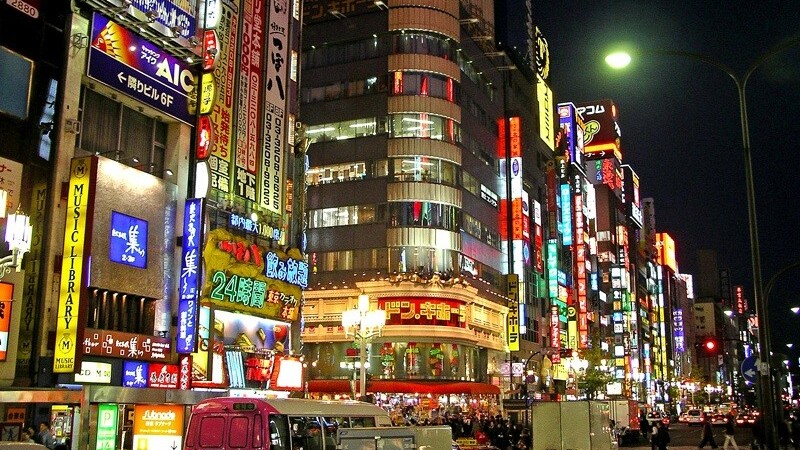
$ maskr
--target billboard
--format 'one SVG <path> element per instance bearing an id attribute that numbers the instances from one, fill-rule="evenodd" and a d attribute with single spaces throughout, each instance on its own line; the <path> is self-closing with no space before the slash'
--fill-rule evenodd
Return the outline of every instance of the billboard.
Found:
<path id="1" fill-rule="evenodd" d="M 182 448 L 183 421 L 184 405 L 134 405 L 133 444 L 133 449 L 175 449 Z"/>
<path id="2" fill-rule="evenodd" d="M 669 267 L 674 273 L 678 272 L 676 257 L 675 241 L 666 233 L 657 233 L 656 236 L 658 252 L 657 259 L 658 264 L 664 266 Z"/>
<path id="3" fill-rule="evenodd" d="M 260 164 L 262 179 L 259 188 L 259 203 L 262 208 L 277 214 L 283 214 L 284 160 L 286 151 L 288 118 L 287 109 L 287 89 L 289 85 L 289 4 L 288 0 L 273 0 L 270 4 L 268 34 L 265 52 L 267 60 L 264 93 L 262 129 L 263 143 Z"/>
<path id="4" fill-rule="evenodd" d="M 188 95 L 195 87 L 195 78 L 186 62 L 169 54 L 159 47 L 98 13 L 93 13 L 91 45 L 88 60 L 87 75 L 163 113 L 188 124 L 194 124 L 194 118 L 189 109 Z"/>
<path id="5" fill-rule="evenodd" d="M 0 282 L 0 361 L 6 361 L 7 356 L 11 325 L 11 315 L 12 313 L 14 285 L 10 283 Z"/>
<path id="6" fill-rule="evenodd" d="M 78 348 L 82 340 L 84 316 L 82 308 L 86 301 L 86 282 L 88 278 L 88 254 L 91 248 L 93 204 L 97 172 L 97 157 L 73 158 L 71 163 L 69 187 L 67 193 L 67 202 L 70 212 L 65 221 L 64 237 L 57 317 L 53 369 L 53 373 L 72 373 L 80 367 L 80 355 Z"/>
<path id="7" fill-rule="evenodd" d="M 539 109 L 539 136 L 551 151 L 554 150 L 555 130 L 554 103 L 552 91 L 541 76 L 537 74 L 537 98 Z"/>
<path id="8" fill-rule="evenodd" d="M 620 141 L 621 134 L 618 122 L 618 109 L 611 99 L 604 99 L 575 105 L 578 111 L 582 115 L 585 127 L 584 142 L 584 149 L 587 158 L 597 157 L 601 158 L 613 155 L 618 159 L 622 160 Z"/>
<path id="9" fill-rule="evenodd" d="M 213 138 L 208 163 L 210 170 L 210 186 L 226 194 L 231 192 L 231 182 L 233 142 L 232 132 L 235 134 L 233 109 L 235 94 L 236 54 L 236 38 L 238 31 L 238 14 L 234 8 L 227 3 L 223 2 L 216 27 L 216 33 L 217 57 L 213 72 L 212 82 L 206 83 L 204 74 L 203 86 L 213 86 L 215 93 L 210 115 L 211 122 L 213 127 Z M 206 98 L 204 93 L 201 98 Z"/>
<path id="10" fill-rule="evenodd" d="M 148 250 L 147 246 L 148 236 L 148 222 L 144 220 L 115 211 L 111 211 L 111 218 L 110 236 L 109 245 L 109 256 L 111 261 L 133 267 L 144 269 L 147 265 L 147 258 Z"/>
<path id="11" fill-rule="evenodd" d="M 570 162 L 576 166 L 583 173 L 584 159 L 584 124 L 583 120 L 572 103 L 562 103 L 557 106 L 559 121 L 559 131 L 561 138 L 565 140 Z"/>
<path id="12" fill-rule="evenodd" d="M 197 312 L 199 296 L 199 283 L 201 271 L 201 249 L 203 241 L 204 217 L 203 199 L 187 199 L 185 203 L 181 253 L 181 270 L 179 278 L 178 333 L 176 340 L 176 351 L 180 354 L 196 352 L 197 338 Z"/>
<path id="13" fill-rule="evenodd" d="M 510 351 L 519 351 L 519 342 L 520 338 L 519 329 L 519 278 L 517 274 L 508 274 L 507 279 L 508 313 L 507 318 L 507 344 Z"/>
<path id="14" fill-rule="evenodd" d="M 238 101 L 236 127 L 236 145 L 234 186 L 236 195 L 252 202 L 257 201 L 257 166 L 259 154 L 259 134 L 260 113 L 259 108 L 262 86 L 262 51 L 266 19 L 267 2 L 252 0 L 243 0 L 241 42 L 239 53 L 240 59 L 238 74 Z"/>

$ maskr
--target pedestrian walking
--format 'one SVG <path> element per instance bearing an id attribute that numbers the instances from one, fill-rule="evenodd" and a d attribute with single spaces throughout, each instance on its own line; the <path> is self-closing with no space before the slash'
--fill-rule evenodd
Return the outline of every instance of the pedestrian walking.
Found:
<path id="1" fill-rule="evenodd" d="M 793 446 L 794 450 L 800 450 L 800 417 L 798 417 L 796 412 L 792 419 L 790 429 L 790 433 Z"/>
<path id="2" fill-rule="evenodd" d="M 730 443 L 732 442 L 734 450 L 739 450 L 738 446 L 735 439 L 735 423 L 734 418 L 732 413 L 729 413 L 726 418 L 725 431 L 725 440 L 723 445 L 723 449 L 727 450 Z"/>
<path id="3" fill-rule="evenodd" d="M 667 450 L 667 447 L 671 440 L 667 427 L 663 422 L 659 421 L 655 423 L 655 428 L 653 436 L 653 442 L 658 450 Z"/>
<path id="4" fill-rule="evenodd" d="M 718 446 L 714 439 L 712 426 L 711 425 L 711 419 L 710 415 L 706 414 L 704 416 L 702 439 L 698 446 L 701 450 L 707 444 L 711 445 L 712 449 L 717 449 Z"/>
<path id="5" fill-rule="evenodd" d="M 752 434 L 751 450 L 761 450 L 764 440 L 764 427 L 763 422 L 760 415 L 758 415 L 755 422 L 751 428 Z"/>
<path id="6" fill-rule="evenodd" d="M 639 418 L 640 426 L 640 430 L 646 442 L 647 441 L 649 432 L 651 434 L 652 428 L 650 422 L 648 421 L 646 413 L 643 410 Z"/>

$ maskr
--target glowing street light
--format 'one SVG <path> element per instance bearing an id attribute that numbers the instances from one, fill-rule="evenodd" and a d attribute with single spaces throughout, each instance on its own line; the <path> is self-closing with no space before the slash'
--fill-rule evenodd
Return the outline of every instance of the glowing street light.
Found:
<path id="1" fill-rule="evenodd" d="M 13 270 L 20 272 L 24 255 L 30 250 L 32 232 L 32 228 L 30 224 L 29 217 L 18 209 L 15 214 L 9 214 L 6 219 L 5 230 L 5 241 L 8 243 L 11 254 L 0 259 L 0 279 Z"/>
<path id="2" fill-rule="evenodd" d="M 627 67 L 630 63 L 632 59 L 629 53 L 623 52 L 616 52 L 608 55 L 605 58 L 606 63 L 611 67 L 615 69 L 621 69 Z"/>
<path id="3" fill-rule="evenodd" d="M 368 367 L 366 355 L 366 347 L 374 338 L 379 336 L 386 322 L 386 311 L 380 309 L 370 310 L 370 299 L 368 295 L 362 291 L 358 298 L 358 307 L 355 309 L 346 310 L 342 312 L 342 325 L 345 331 L 345 336 L 352 336 L 359 342 L 359 351 L 360 363 L 355 366 L 359 369 L 360 377 L 360 383 L 359 390 L 361 399 L 365 398 L 366 390 L 366 371 Z"/>
<path id="4" fill-rule="evenodd" d="M 790 48 L 800 44 L 800 36 L 795 36 L 772 48 L 755 59 L 742 74 L 737 73 L 729 66 L 711 57 L 697 53 L 673 50 L 647 50 L 634 52 L 638 56 L 665 56 L 686 58 L 698 61 L 721 70 L 731 78 L 737 90 L 743 152 L 744 156 L 748 219 L 754 294 L 755 311 L 761 325 L 758 329 L 758 347 L 762 355 L 770 354 L 770 335 L 767 305 L 769 289 L 763 290 L 755 197 L 755 192 L 752 169 L 750 135 L 746 101 L 746 89 L 747 83 L 754 71 L 771 57 Z M 770 373 L 770 358 L 762 358 L 763 369 L 759 378 L 759 385 L 764 416 L 766 446 L 770 449 L 777 448 L 777 432 L 773 418 L 776 414 L 774 398 L 775 392 Z M 631 53 L 619 52 L 608 55 L 605 59 L 608 65 L 615 69 L 625 68 L 632 60 Z"/>
<path id="5" fill-rule="evenodd" d="M 792 307 L 790 309 L 792 313 L 796 314 L 800 313 L 800 307 L 796 306 Z"/>

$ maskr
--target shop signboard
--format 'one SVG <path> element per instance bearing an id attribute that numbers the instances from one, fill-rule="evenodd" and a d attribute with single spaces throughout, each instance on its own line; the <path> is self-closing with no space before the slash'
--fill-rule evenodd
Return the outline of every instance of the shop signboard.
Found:
<path id="1" fill-rule="evenodd" d="M 97 172 L 97 157 L 74 158 L 71 163 L 69 187 L 67 193 L 67 203 L 71 212 L 68 216 L 65 224 L 58 306 L 53 369 L 53 373 L 70 373 L 79 368 L 81 354 L 78 348 L 84 333 L 83 326 L 85 319 L 81 306 L 87 301 L 86 283 L 88 276 L 88 252 L 91 248 L 92 224 L 94 194 Z"/>
<path id="2" fill-rule="evenodd" d="M 0 282 L 0 361 L 7 361 L 8 343 L 10 336 L 10 330 L 12 309 L 13 299 L 14 285 L 10 283 Z"/>
<path id="3" fill-rule="evenodd" d="M 170 360 L 171 345 L 170 339 L 166 338 L 107 330 L 102 330 L 86 328 L 84 333 L 83 346 L 83 353 L 89 355 L 116 358 L 135 359 L 145 361 L 161 362 Z"/>
<path id="4" fill-rule="evenodd" d="M 147 265 L 148 247 L 147 249 L 148 235 L 148 222 L 144 220 L 115 211 L 111 211 L 111 217 L 110 244 L 109 255 L 111 261 L 137 268 L 145 269 Z"/>
<path id="5" fill-rule="evenodd" d="M 118 422 L 118 406 L 115 404 L 98 404 L 97 426 L 96 450 L 111 450 L 116 449 L 116 441 Z"/>
<path id="6" fill-rule="evenodd" d="M 185 203 L 181 255 L 181 269 L 179 281 L 178 332 L 176 342 L 176 351 L 180 354 L 196 352 L 197 342 L 197 316 L 199 285 L 199 278 L 201 267 L 201 248 L 203 240 L 204 218 L 204 206 L 203 199 L 187 199 Z"/>
<path id="7" fill-rule="evenodd" d="M 151 363 L 149 366 L 148 383 L 148 387 L 153 388 L 177 389 L 178 386 L 179 370 L 178 366 L 173 364 L 165 364 Z"/>
<path id="8" fill-rule="evenodd" d="M 203 258 L 206 282 L 203 287 L 203 298 L 214 304 L 217 309 L 240 312 L 258 317 L 275 319 L 289 322 L 297 319 L 302 288 L 306 287 L 308 282 L 308 264 L 303 259 L 299 250 L 291 249 L 288 253 L 264 248 L 250 242 L 223 229 L 216 229 L 209 232 L 204 249 Z"/>
<path id="9" fill-rule="evenodd" d="M 289 391 L 302 391 L 304 387 L 303 367 L 303 363 L 298 359 L 285 356 L 280 356 L 275 358 L 273 365 L 273 370 L 269 388 L 274 390 Z"/>
<path id="10" fill-rule="evenodd" d="M 0 205 L 0 210 L 8 212 L 13 212 L 15 207 L 20 204 L 22 189 L 21 183 L 22 179 L 23 165 L 15 161 L 5 158 L 0 157 L 0 188 L 6 192 L 6 198 L 5 196 L 6 205 Z"/>
<path id="11" fill-rule="evenodd" d="M 124 387 L 143 388 L 147 388 L 149 373 L 149 363 L 140 361 L 124 361 L 123 368 L 123 373 L 122 384 Z"/>
<path id="12" fill-rule="evenodd" d="M 131 6 L 146 14 L 152 11 L 158 12 L 152 22 L 160 24 L 172 33 L 177 33 L 182 37 L 187 39 L 195 35 L 196 19 L 193 6 L 196 2 L 188 2 L 185 0 L 130 0 Z M 115 6 L 111 3 L 109 7 Z"/>
<path id="13" fill-rule="evenodd" d="M 182 449 L 183 417 L 183 405 L 134 405 L 133 449 Z"/>
<path id="14" fill-rule="evenodd" d="M 391 325 L 426 325 L 449 326 L 462 328 L 466 327 L 466 304 L 458 300 L 422 298 L 405 297 L 398 298 L 385 297 L 378 300 L 378 307 L 386 312 L 386 324 Z"/>
<path id="15" fill-rule="evenodd" d="M 262 148 L 260 159 L 261 182 L 259 188 L 259 203 L 260 207 L 276 214 L 283 214 L 284 162 L 286 153 L 288 116 L 287 111 L 287 91 L 289 87 L 289 53 L 290 45 L 289 38 L 290 24 L 288 0 L 273 0 L 268 11 L 268 19 L 265 57 L 267 61 L 262 112 Z"/>
<path id="16" fill-rule="evenodd" d="M 186 62 L 169 54 L 156 45 L 142 38 L 116 23 L 95 12 L 93 18 L 91 43 L 88 61 L 87 75 L 161 112 L 190 125 L 194 124 L 194 117 L 189 110 L 188 94 L 195 89 L 195 78 Z"/>
<path id="17" fill-rule="evenodd" d="M 106 384 L 111 382 L 111 377 L 112 367 L 110 363 L 106 363 L 86 361 L 82 361 L 80 371 L 74 375 L 74 381 L 77 383 L 89 383 Z"/>
<path id="18" fill-rule="evenodd" d="M 507 274 L 507 281 L 508 310 L 507 317 L 507 344 L 510 351 L 519 351 L 519 342 L 520 338 L 519 329 L 519 278 L 517 274 Z"/>

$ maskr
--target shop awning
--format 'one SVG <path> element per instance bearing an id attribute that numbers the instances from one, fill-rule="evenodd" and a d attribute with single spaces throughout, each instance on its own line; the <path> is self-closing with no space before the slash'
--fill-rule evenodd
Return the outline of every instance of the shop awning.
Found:
<path id="1" fill-rule="evenodd" d="M 367 382 L 366 391 L 372 393 L 395 393 L 418 394 L 434 394 L 438 395 L 453 394 L 488 395 L 500 395 L 500 388 L 491 384 L 475 382 L 447 381 L 403 380 L 374 380 Z M 337 393 L 349 393 L 351 389 L 349 380 L 333 379 L 308 380 L 308 392 Z"/>

